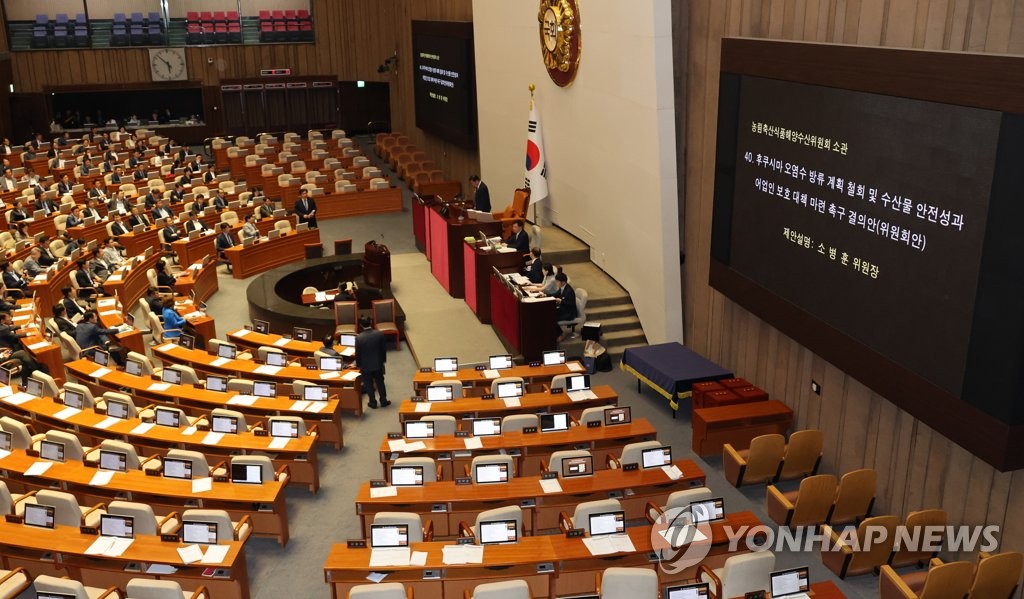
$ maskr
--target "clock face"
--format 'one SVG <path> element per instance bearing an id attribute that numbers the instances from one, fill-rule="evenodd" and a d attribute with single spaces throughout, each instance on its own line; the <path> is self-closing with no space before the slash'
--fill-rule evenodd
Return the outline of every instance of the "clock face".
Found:
<path id="1" fill-rule="evenodd" d="M 581 38 L 579 8 L 576 0 L 540 0 L 538 19 L 542 55 L 547 71 L 553 82 L 562 87 L 570 85 L 577 74 L 581 51 Z"/>
<path id="2" fill-rule="evenodd" d="M 170 81 L 183 80 L 187 78 L 187 68 L 184 48 L 161 48 L 159 49 L 150 49 L 149 53 L 151 72 L 152 77 L 154 81 Z"/>

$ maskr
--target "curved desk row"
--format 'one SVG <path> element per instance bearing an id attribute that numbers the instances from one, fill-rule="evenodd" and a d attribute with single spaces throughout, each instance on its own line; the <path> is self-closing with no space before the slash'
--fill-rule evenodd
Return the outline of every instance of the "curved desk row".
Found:
<path id="1" fill-rule="evenodd" d="M 255 350 L 262 346 L 276 347 L 283 351 L 290 356 L 301 357 L 312 357 L 315 352 L 323 348 L 322 340 L 302 341 L 276 334 L 266 334 L 247 329 L 242 329 L 227 333 L 228 340 L 240 347 Z M 339 353 L 348 358 L 354 357 L 354 346 L 347 347 L 336 343 L 333 348 Z"/>
<path id="2" fill-rule="evenodd" d="M 496 377 L 491 375 L 497 374 L 501 377 L 522 377 L 527 384 L 549 384 L 553 377 L 560 375 L 585 374 L 586 370 L 579 362 L 571 361 L 564 364 L 549 366 L 528 366 L 522 365 L 498 371 L 477 370 L 473 368 L 461 368 L 452 377 L 436 372 L 417 372 L 412 379 L 415 394 L 422 394 L 427 386 L 432 382 L 445 381 L 460 381 L 464 387 L 464 393 L 466 387 L 489 391 L 491 383 Z"/>
<path id="3" fill-rule="evenodd" d="M 450 401 L 437 401 L 433 402 L 405 400 L 400 404 L 399 415 L 400 422 L 418 419 L 426 415 L 452 415 L 459 419 L 482 417 L 503 416 L 511 414 L 549 412 L 547 413 L 567 412 L 578 420 L 583 410 L 592 407 L 617 405 L 618 395 L 610 386 L 600 385 L 592 388 L 595 398 L 575 401 L 566 393 L 528 393 L 514 400 L 488 399 L 477 397 L 461 398 Z"/>

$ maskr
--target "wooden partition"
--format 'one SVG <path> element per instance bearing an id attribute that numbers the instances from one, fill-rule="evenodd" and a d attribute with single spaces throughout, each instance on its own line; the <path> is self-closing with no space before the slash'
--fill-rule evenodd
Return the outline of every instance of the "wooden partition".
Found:
<path id="1" fill-rule="evenodd" d="M 261 132 L 275 132 L 288 131 L 303 132 L 309 129 L 333 127 L 336 122 L 338 107 L 337 81 L 332 76 L 298 78 L 268 78 L 227 81 L 220 87 L 221 103 L 224 108 L 224 128 L 228 135 L 255 135 Z"/>

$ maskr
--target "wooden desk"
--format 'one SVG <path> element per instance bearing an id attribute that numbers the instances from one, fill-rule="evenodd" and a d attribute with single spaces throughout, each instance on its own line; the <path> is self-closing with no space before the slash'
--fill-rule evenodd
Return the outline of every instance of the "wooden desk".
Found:
<path id="1" fill-rule="evenodd" d="M 91 481 L 98 470 L 95 466 L 76 462 L 53 463 L 45 473 L 39 476 L 25 476 L 24 472 L 40 459 L 28 456 L 23 450 L 15 450 L 8 456 L 0 460 L 0 469 L 10 490 L 15 493 L 59 487 L 72 493 L 78 498 L 80 505 L 95 505 L 129 497 L 134 501 L 152 506 L 158 517 L 191 508 L 224 509 L 231 514 L 235 522 L 247 514 L 252 521 L 254 534 L 276 538 L 283 548 L 289 539 L 287 508 L 284 492 L 285 483 L 275 480 L 258 484 L 236 484 L 213 481 L 211 490 L 203 493 L 192 493 L 192 481 L 146 475 L 140 469 L 117 474 L 105 486 L 92 486 Z"/>
<path id="2" fill-rule="evenodd" d="M 179 296 L 188 297 L 193 290 L 197 301 L 204 302 L 220 289 L 217 273 L 217 262 L 211 259 L 205 263 L 196 262 L 191 265 L 199 268 L 187 268 L 182 275 L 177 277 L 175 281 L 175 293 Z"/>
<path id="3" fill-rule="evenodd" d="M 516 366 L 498 371 L 501 377 L 521 377 L 528 384 L 550 383 L 554 376 L 560 375 L 585 374 L 586 370 L 578 361 L 569 361 L 568 363 L 552 366 Z M 413 381 L 414 392 L 418 395 L 423 394 L 431 382 L 438 381 L 460 381 L 465 387 L 486 388 L 489 393 L 491 382 L 495 379 L 486 377 L 485 371 L 476 370 L 472 368 L 460 368 L 453 377 L 446 377 L 443 373 L 418 371 L 414 374 Z"/>
<path id="4" fill-rule="evenodd" d="M 494 267 L 503 272 L 518 272 L 523 269 L 524 261 L 522 255 L 517 251 L 508 252 L 489 249 L 481 249 L 479 240 L 474 242 L 465 241 L 463 245 L 465 296 L 465 301 L 481 323 L 491 324 L 491 303 L 490 280 Z"/>
<path id="5" fill-rule="evenodd" d="M 245 540 L 220 543 L 229 546 L 228 554 L 220 564 L 184 564 L 177 550 L 185 544 L 161 541 L 159 536 L 137 535 L 133 542 L 121 556 L 114 558 L 104 556 L 86 555 L 86 551 L 97 538 L 93 535 L 82 534 L 77 527 L 58 526 L 54 529 L 45 529 L 0 521 L 0 550 L 6 567 L 24 567 L 33 578 L 40 575 L 66 576 L 90 586 L 105 588 L 113 585 L 123 589 L 129 580 L 140 577 L 175 581 L 190 592 L 199 586 L 206 586 L 212 596 L 234 599 L 247 599 L 250 595 L 244 546 Z M 172 565 L 178 570 L 171 574 L 154 575 L 125 569 L 131 563 Z M 226 569 L 224 577 L 206 577 L 201 574 L 208 566 Z"/>
<path id="6" fill-rule="evenodd" d="M 195 264 L 206 256 L 217 258 L 215 243 L 216 234 L 220 232 L 215 226 L 211 226 L 211 233 L 190 240 L 187 235 L 171 244 L 172 250 L 176 253 L 181 264 Z M 293 214 L 288 217 L 281 219 L 268 218 L 256 221 L 255 224 L 260 234 L 264 236 L 273 228 L 277 220 L 287 220 L 291 222 L 293 229 L 296 225 L 296 218 Z M 240 215 L 238 224 L 231 229 L 237 243 L 241 243 L 240 232 L 244 224 L 244 218 Z"/>
<path id="7" fill-rule="evenodd" d="M 428 553 L 425 566 L 388 567 L 388 582 L 399 582 L 413 588 L 416 597 L 435 597 L 443 599 L 462 599 L 464 592 L 486 582 L 520 579 L 529 582 L 532 597 L 550 597 L 580 594 L 595 594 L 596 573 L 613 566 L 653 568 L 659 575 L 659 586 L 672 582 L 679 582 L 696 577 L 696 565 L 672 575 L 657 567 L 658 557 L 652 558 L 652 526 L 639 526 L 626 529 L 636 552 L 593 557 L 580 538 L 568 539 L 560 535 L 522 537 L 517 544 L 491 545 L 484 548 L 483 564 L 446 565 L 443 561 L 443 547 L 453 543 L 444 541 L 413 543 L 410 549 Z M 325 582 L 331 587 L 332 599 L 345 598 L 353 585 L 366 584 L 371 548 L 350 549 L 344 544 L 335 544 L 325 562 Z M 756 526 L 762 523 L 751 511 L 727 514 L 725 520 L 711 524 L 711 548 L 703 563 L 715 567 L 720 566 L 730 554 L 726 527 Z M 433 570 L 441 575 L 435 579 L 423 579 L 424 570 Z M 741 541 L 736 552 L 745 552 L 750 549 Z M 537 566 L 546 563 L 550 569 L 539 573 Z"/>
<path id="8" fill-rule="evenodd" d="M 361 395 L 361 377 L 355 369 L 341 372 L 312 370 L 296 366 L 281 367 L 272 374 L 268 373 L 275 368 L 258 364 L 252 360 L 226 360 L 212 355 L 202 350 L 190 350 L 173 343 L 166 343 L 152 348 L 153 355 L 166 363 L 174 363 L 188 365 L 200 372 L 252 380 L 266 380 L 276 382 L 280 385 L 292 385 L 295 380 L 304 380 L 319 385 L 328 385 L 332 394 L 337 394 L 343 408 L 361 415 L 363 410 Z M 344 379 L 351 376 L 351 380 Z"/>
<path id="9" fill-rule="evenodd" d="M 317 426 L 319 442 L 333 444 L 338 450 L 343 446 L 340 402 L 336 398 L 323 402 L 312 402 L 308 409 L 295 409 L 296 400 L 288 398 L 290 394 L 272 398 L 256 398 L 254 403 L 250 405 L 233 400 L 239 395 L 236 391 L 218 392 L 185 384 L 179 385 L 165 384 L 146 376 L 135 376 L 119 370 L 113 370 L 97 379 L 90 375 L 98 368 L 91 360 L 81 359 L 65 364 L 68 372 L 88 386 L 99 396 L 106 391 L 120 391 L 128 388 L 132 395 L 164 405 L 177 405 L 192 416 L 197 408 L 204 413 L 219 407 L 235 410 L 259 419 L 264 419 L 276 415 L 297 416 L 305 420 L 307 429 Z"/>
<path id="10" fill-rule="evenodd" d="M 22 343 L 35 359 L 48 367 L 50 374 L 58 385 L 62 385 L 65 380 L 64 363 L 59 344 L 44 337 L 43 330 L 40 325 L 38 311 L 40 307 L 37 300 L 34 304 L 31 299 L 22 299 L 17 302 L 18 308 L 12 314 L 13 325 L 23 327 L 29 335 L 22 339 Z"/>
<path id="11" fill-rule="evenodd" d="M 212 465 L 235 454 L 270 453 L 276 468 L 288 464 L 291 470 L 290 484 L 308 485 L 314 494 L 319 486 L 318 458 L 316 445 L 318 433 L 312 430 L 307 436 L 292 440 L 282 449 L 269 449 L 270 437 L 257 436 L 250 431 L 224 436 L 215 444 L 203 444 L 207 432 L 150 425 L 137 418 L 121 420 L 105 428 L 99 426 L 107 417 L 92 410 L 84 410 L 66 419 L 55 418 L 65 406 L 49 398 L 33 398 L 17 405 L 10 403 L 10 394 L 0 398 L 0 409 L 23 421 L 35 423 L 41 432 L 50 429 L 76 432 L 83 446 L 97 445 L 104 439 L 121 439 L 135 446 L 140 455 L 166 454 L 167 449 L 176 447 L 195 450 L 205 454 Z M 142 424 L 148 424 L 143 430 L 135 430 Z M 7 387 L 0 387 L 5 394 Z"/>
<path id="12" fill-rule="evenodd" d="M 520 300 L 493 272 L 489 277 L 491 304 L 491 318 L 492 326 L 505 347 L 512 353 L 522 354 L 526 360 L 539 360 L 544 351 L 556 347 L 557 337 L 556 302 L 551 298 L 544 300 Z"/>
<path id="13" fill-rule="evenodd" d="M 318 229 L 311 229 L 306 231 L 294 231 L 277 239 L 269 240 L 248 247 L 236 246 L 226 249 L 225 254 L 233 266 L 233 278 L 242 279 L 288 263 L 305 259 L 305 244 L 320 244 L 320 234 Z"/>
<path id="14" fill-rule="evenodd" d="M 453 415 L 458 419 L 482 417 L 500 417 L 508 414 L 550 412 L 566 412 L 578 419 L 583 410 L 590 407 L 617 405 L 618 395 L 610 386 L 601 385 L 591 388 L 596 398 L 573 402 L 566 393 L 557 394 L 545 393 L 528 393 L 521 397 L 519 406 L 509 408 L 502 399 L 462 398 L 445 402 L 414 402 L 410 400 L 402 401 L 399 411 L 399 422 L 419 419 L 423 416 L 431 414 L 442 414 Z M 417 406 L 428 405 L 427 411 L 417 411 Z"/>
<path id="15" fill-rule="evenodd" d="M 466 439 L 449 435 L 441 435 L 431 439 L 413 439 L 408 442 L 422 442 L 426 447 L 410 452 L 393 452 L 386 437 L 382 442 L 379 451 L 383 472 L 383 478 L 387 479 L 390 466 L 396 458 L 407 456 L 425 456 L 442 462 L 460 477 L 475 456 L 506 453 L 516 458 L 516 473 L 520 476 L 535 476 L 541 473 L 541 460 L 547 462 L 554 451 L 584 448 L 589 450 L 594 457 L 595 468 L 603 468 L 608 455 L 619 458 L 622 447 L 629 443 L 656 439 L 657 431 L 647 420 L 640 418 L 628 424 L 593 428 L 582 426 L 572 426 L 566 431 L 536 433 L 506 432 L 499 435 L 478 437 L 483 446 L 479 449 L 466 450 Z"/>
<path id="16" fill-rule="evenodd" d="M 112 296 L 118 296 L 122 304 L 130 309 L 134 307 L 140 298 L 144 297 L 149 287 L 149 282 L 146 274 L 148 270 L 155 267 L 157 262 L 162 259 L 161 251 L 153 251 L 151 255 L 140 262 L 134 262 L 130 268 L 123 266 L 112 272 L 103 285 L 105 295 Z M 136 260 L 133 256 L 129 261 Z"/>
<path id="17" fill-rule="evenodd" d="M 339 193 L 333 192 L 333 187 L 329 190 L 325 189 L 324 194 L 311 197 L 317 204 L 316 219 L 329 219 L 371 214 L 394 212 L 402 211 L 402 194 L 400 189 L 396 187 L 390 187 L 386 189 L 358 191 L 350 193 Z M 289 211 L 294 209 L 297 197 L 297 191 L 294 195 L 282 193 L 282 206 Z M 281 190 L 292 190 L 290 186 Z"/>
<path id="18" fill-rule="evenodd" d="M 721 455 L 724 444 L 729 443 L 737 449 L 747 449 L 752 439 L 757 436 L 771 433 L 784 434 L 791 426 L 793 419 L 793 410 L 778 400 L 769 400 L 758 402 L 693 410 L 692 421 L 693 431 L 692 448 L 695 453 L 702 456 Z"/>
<path id="19" fill-rule="evenodd" d="M 301 301 L 303 305 L 312 305 L 320 303 L 332 303 L 339 292 L 335 289 L 333 290 L 328 290 L 324 292 L 324 300 L 317 300 L 317 294 L 313 293 L 303 293 L 301 297 Z"/>
<path id="20" fill-rule="evenodd" d="M 294 339 L 287 339 L 280 335 L 259 333 L 253 330 L 243 329 L 227 333 L 228 340 L 240 347 L 255 350 L 262 346 L 270 346 L 279 348 L 290 356 L 305 357 L 312 357 L 314 352 L 320 350 L 323 346 L 322 341 L 301 341 Z M 337 344 L 333 348 L 340 353 L 350 351 L 351 355 L 343 357 L 354 358 L 354 346 L 349 347 Z"/>
<path id="21" fill-rule="evenodd" d="M 668 495 L 675 491 L 705 486 L 705 475 L 692 460 L 675 460 L 684 477 L 673 481 L 659 468 L 626 472 L 620 469 L 595 471 L 591 476 L 558 479 L 562 490 L 555 493 L 545 493 L 540 486 L 540 476 L 515 477 L 507 483 L 459 485 L 446 473 L 447 480 L 426 483 L 419 487 L 397 487 L 397 496 L 373 498 L 369 481 L 360 486 L 355 502 L 364 535 L 368 537 L 374 514 L 387 511 L 403 511 L 419 513 L 425 519 L 433 522 L 435 537 L 458 536 L 459 522 L 472 524 L 478 514 L 489 509 L 506 505 L 519 505 L 523 507 L 524 529 L 531 535 L 558 529 L 560 512 L 565 511 L 571 514 L 577 503 L 619 496 L 627 520 L 643 519 L 647 502 L 663 506 L 667 501 Z M 465 476 L 461 471 L 456 476 Z"/>
<path id="22" fill-rule="evenodd" d="M 446 291 L 453 297 L 462 298 L 465 294 L 465 284 L 464 263 L 462 245 L 466 236 L 475 237 L 480 231 L 489 236 L 501 236 L 501 225 L 498 221 L 485 223 L 470 219 L 461 220 L 453 213 L 462 211 L 454 207 L 448 218 L 441 215 L 439 206 L 434 205 L 427 210 L 428 241 L 430 248 L 428 258 L 431 263 L 431 272 Z"/>
<path id="23" fill-rule="evenodd" d="M 42 281 L 33 279 L 29 282 L 27 296 L 35 294 L 40 315 L 47 317 L 52 317 L 52 306 L 61 301 L 64 297 L 60 290 L 64 287 L 71 287 L 71 277 L 77 269 L 77 265 L 75 261 L 68 260 L 54 272 L 48 272 L 46 280 Z M 88 259 L 88 253 L 83 255 Z"/>

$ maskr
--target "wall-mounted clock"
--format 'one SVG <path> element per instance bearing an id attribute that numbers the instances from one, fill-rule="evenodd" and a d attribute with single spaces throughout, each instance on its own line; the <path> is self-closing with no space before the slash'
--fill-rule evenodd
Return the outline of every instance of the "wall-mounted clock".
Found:
<path id="1" fill-rule="evenodd" d="M 151 74 L 153 81 L 175 81 L 184 80 L 188 77 L 185 48 L 181 47 L 175 48 L 170 47 L 166 48 L 149 48 Z"/>
<path id="2" fill-rule="evenodd" d="M 577 0 L 540 0 L 538 19 L 542 56 L 548 73 L 553 82 L 562 87 L 570 85 L 575 77 L 578 69 L 581 52 L 580 14 Z"/>

